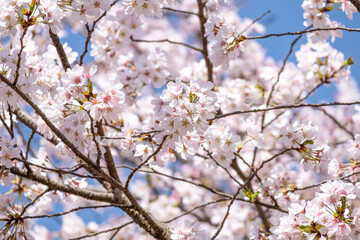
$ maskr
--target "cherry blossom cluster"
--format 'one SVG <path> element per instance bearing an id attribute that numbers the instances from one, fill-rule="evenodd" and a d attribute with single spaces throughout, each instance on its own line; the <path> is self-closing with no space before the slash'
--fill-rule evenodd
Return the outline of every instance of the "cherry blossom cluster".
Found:
<path id="1" fill-rule="evenodd" d="M 241 141 L 240 136 L 233 134 L 230 130 L 229 126 L 227 126 L 225 122 L 221 122 L 211 125 L 209 129 L 205 132 L 205 138 L 203 146 L 207 153 L 211 154 L 211 158 L 208 163 L 211 166 L 216 166 L 216 164 L 220 164 L 221 166 L 230 167 L 231 161 L 234 157 L 234 152 L 239 151 L 239 147 L 241 147 Z"/>
<path id="2" fill-rule="evenodd" d="M 328 84 L 332 81 L 337 81 L 347 79 L 350 73 L 350 67 L 353 63 L 352 58 L 345 59 L 343 54 L 332 47 L 329 43 L 325 42 L 321 42 L 314 44 L 309 42 L 305 45 L 302 45 L 299 51 L 296 52 L 296 56 L 298 61 L 298 67 L 305 77 L 306 81 L 304 82 L 309 86 L 309 90 L 313 87 L 320 82 Z"/>
<path id="3" fill-rule="evenodd" d="M 289 213 L 279 218 L 272 218 L 271 220 L 274 225 L 271 229 L 272 234 L 269 238 L 276 239 L 294 239 L 298 238 L 317 239 L 324 239 L 328 238 L 333 239 L 356 239 L 359 234 L 359 208 L 352 206 L 351 201 L 356 198 L 358 190 L 353 184 L 339 180 L 335 181 L 330 181 L 320 186 L 321 193 L 316 193 L 316 197 L 310 201 L 300 201 L 302 202 L 292 204 L 289 209 Z"/>
<path id="4" fill-rule="evenodd" d="M 330 160 L 330 156 L 328 155 L 330 148 L 327 143 L 322 144 L 321 146 L 317 146 L 314 142 L 318 128 L 313 126 L 312 126 L 310 122 L 306 125 L 300 124 L 297 121 L 293 124 L 288 124 L 280 129 L 281 137 L 279 140 L 286 148 L 290 148 L 296 150 L 303 158 L 301 162 L 303 166 L 305 171 L 315 168 L 318 173 L 321 166 L 326 167 Z"/>
<path id="5" fill-rule="evenodd" d="M 245 34 L 248 35 L 254 32 L 258 32 L 259 33 L 264 32 L 263 26 L 257 23 L 253 25 L 249 19 L 240 19 L 237 17 L 230 18 L 225 21 L 225 19 L 214 15 L 211 15 L 205 25 L 205 35 L 209 41 L 213 41 L 211 47 L 211 51 L 209 57 L 215 67 L 221 65 L 224 70 L 229 68 L 230 61 L 236 60 L 238 58 L 243 54 L 245 48 L 244 47 Z M 223 13 L 229 16 L 229 13 Z"/>
<path id="6" fill-rule="evenodd" d="M 110 9 L 110 5 L 111 1 L 109 0 L 88 0 L 90 1 L 82 0 L 77 0 L 69 2 L 71 3 L 71 18 L 73 18 L 78 21 L 83 22 L 89 22 L 90 20 L 98 18 L 104 11 L 108 11 Z M 65 8 L 66 8 L 67 3 L 66 2 L 68 1 L 62 1 Z"/>
<path id="7" fill-rule="evenodd" d="M 119 66 L 123 60 L 129 53 L 129 49 L 131 42 L 130 36 L 136 37 L 139 33 L 140 28 L 142 21 L 134 16 L 129 16 L 124 13 L 123 5 L 115 5 L 107 14 L 104 18 L 104 21 L 100 21 L 96 28 L 92 40 L 91 50 L 91 54 L 97 62 L 102 62 L 106 61 L 109 68 L 111 68 L 118 65 L 117 62 L 119 61 Z"/>
<path id="8" fill-rule="evenodd" d="M 70 113 L 85 110 L 89 112 L 91 117 L 96 121 L 103 119 L 108 121 L 112 120 L 116 121 L 119 120 L 120 116 L 118 111 L 122 109 L 124 104 L 124 94 L 121 90 L 123 85 L 119 83 L 106 90 L 102 93 L 97 93 L 90 78 L 98 71 L 96 66 L 91 67 L 87 74 L 82 67 L 77 65 L 72 69 L 67 71 L 66 76 L 62 79 L 64 95 L 64 103 L 65 109 L 63 110 L 66 117 Z"/>
<path id="9" fill-rule="evenodd" d="M 122 2 L 125 5 L 126 9 L 125 8 L 125 13 L 129 15 L 134 14 L 139 17 L 139 16 L 143 16 L 148 18 L 153 16 L 160 17 L 162 16 L 162 12 L 161 9 L 164 5 L 166 3 L 165 0 L 126 0 Z M 169 4 L 171 4 L 176 1 L 172 0 L 167 0 Z"/>
<path id="10" fill-rule="evenodd" d="M 327 13 L 338 8 L 337 5 L 341 4 L 340 9 L 345 12 L 348 18 L 352 20 L 352 14 L 358 11 L 353 4 L 348 0 L 319 0 L 321 1 L 315 0 L 304 0 L 302 7 L 305 10 L 303 15 L 306 20 L 303 25 L 307 27 L 314 26 L 315 28 L 338 27 L 344 27 L 343 25 L 335 21 L 331 21 L 330 17 Z M 315 42 L 325 40 L 331 36 L 333 41 L 337 37 L 342 37 L 342 31 L 334 31 L 330 32 L 325 31 L 321 32 L 310 33 L 308 36 Z"/>
<path id="11" fill-rule="evenodd" d="M 263 94 L 261 87 L 255 83 L 247 81 L 243 79 L 225 79 L 221 87 L 219 87 L 219 99 L 222 109 L 224 113 L 236 111 L 241 110 L 248 109 L 252 106 L 257 106 L 263 104 L 262 92 Z"/>
<path id="12" fill-rule="evenodd" d="M 206 32 L 205 33 L 209 40 L 215 40 L 211 48 L 212 51 L 209 57 L 215 66 L 223 65 L 221 66 L 225 69 L 228 69 L 230 61 L 238 58 L 240 54 L 244 51 L 244 47 L 242 42 L 245 38 L 241 35 L 238 35 L 235 27 L 227 25 L 225 21 L 218 17 L 212 16 L 205 25 Z"/>
<path id="13" fill-rule="evenodd" d="M 197 222 L 193 224 L 188 220 L 185 221 L 172 229 L 171 239 L 176 240 L 183 240 L 188 239 L 201 240 L 206 239 L 205 231 L 200 229 L 200 224 Z"/>
<path id="14" fill-rule="evenodd" d="M 159 131 L 160 133 L 156 135 L 155 141 L 160 143 L 165 136 L 169 136 L 162 148 L 162 152 L 169 153 L 173 156 L 174 149 L 183 154 L 194 154 L 199 146 L 199 134 L 203 134 L 209 127 L 208 119 L 210 119 L 215 115 L 218 108 L 216 95 L 212 90 L 213 84 L 201 80 L 184 83 L 178 77 L 175 82 L 169 82 L 166 89 L 163 90 L 163 96 L 152 101 L 154 108 L 154 112 L 157 113 L 153 118 L 150 125 L 146 126 L 146 129 Z M 142 156 L 145 158 L 152 153 L 147 150 L 148 146 L 140 143 L 137 148 L 136 156 Z"/>
<path id="15" fill-rule="evenodd" d="M 0 16 L 1 21 L 0 28 L 0 36 L 4 37 L 9 34 L 15 35 L 19 29 L 26 29 L 34 25 L 39 22 L 44 23 L 49 26 L 52 31 L 57 33 L 64 28 L 63 27 L 61 21 L 64 16 L 64 12 L 60 7 L 57 0 L 53 0 L 35 1 L 29 0 L 21 1 L 19 0 L 9 1 L 4 0 L 0 2 L 3 10 Z"/>
<path id="16" fill-rule="evenodd" d="M 17 143 L 16 138 L 11 139 L 9 136 L 5 135 L 5 136 L 0 137 L 0 164 L 4 166 L 9 167 L 13 166 L 14 162 L 13 158 L 19 158 L 20 156 L 20 150 L 17 146 Z"/>
<path id="17" fill-rule="evenodd" d="M 359 163 L 360 157 L 359 153 L 360 147 L 360 136 L 359 134 L 355 134 L 354 139 L 350 139 L 347 143 L 347 157 L 345 161 L 338 161 L 334 159 L 329 163 L 329 174 L 336 176 L 343 175 L 351 175 L 358 171 L 359 167 Z M 357 179 L 356 175 L 353 175 L 350 179 L 351 182 L 355 184 L 357 183 Z"/>

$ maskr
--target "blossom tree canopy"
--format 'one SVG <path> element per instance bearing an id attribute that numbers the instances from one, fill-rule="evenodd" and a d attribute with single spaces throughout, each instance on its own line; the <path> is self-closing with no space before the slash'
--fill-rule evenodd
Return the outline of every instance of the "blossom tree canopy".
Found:
<path id="1" fill-rule="evenodd" d="M 236 1 L 222 0 L 0 0 L 0 237 L 4 239 L 167 239 L 181 240 L 236 239 L 340 239 L 360 239 L 360 93 L 350 71 L 354 61 L 352 56 L 346 56 L 331 45 L 345 32 L 360 32 L 360 28 L 349 28 L 332 19 L 332 11 L 338 11 L 351 20 L 360 10 L 360 0 L 302 0 L 304 30 L 293 32 L 267 33 L 261 22 L 266 13 L 253 20 L 238 15 Z M 283 61 L 278 62 L 268 56 L 258 40 L 285 36 L 293 38 Z M 333 102 L 309 103 L 308 99 L 323 85 L 336 87 L 337 93 Z M 84 36 L 83 51 L 76 52 L 61 38 L 71 31 Z M 293 55 L 296 59 L 295 63 L 287 60 Z"/>

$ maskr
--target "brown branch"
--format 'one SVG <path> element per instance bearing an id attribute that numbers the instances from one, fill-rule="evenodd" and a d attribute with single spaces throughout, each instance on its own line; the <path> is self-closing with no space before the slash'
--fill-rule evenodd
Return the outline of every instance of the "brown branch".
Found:
<path id="1" fill-rule="evenodd" d="M 122 228 L 135 222 L 133 221 L 131 221 L 114 228 L 108 229 L 101 231 L 91 234 L 84 235 L 80 237 L 68 239 L 71 240 L 77 240 L 81 239 L 88 238 L 99 235 L 105 233 L 109 233 L 107 232 L 115 231 L 116 229 L 116 233 Z M 110 239 L 112 239 L 111 237 Z"/>
<path id="2" fill-rule="evenodd" d="M 67 174 L 75 176 L 82 178 L 88 178 L 95 179 L 99 181 L 103 180 L 104 179 L 100 176 L 85 175 L 76 173 L 75 171 L 76 171 L 83 167 L 82 166 L 78 166 L 75 168 L 69 171 L 65 170 L 61 168 L 57 168 L 58 167 L 54 166 L 55 168 L 50 168 L 40 165 L 29 162 L 26 161 L 19 158 L 14 158 L 11 160 L 15 160 L 21 162 L 30 166 L 33 166 L 37 168 L 62 175 Z"/>
<path id="3" fill-rule="evenodd" d="M 12 174 L 23 177 L 48 186 L 50 190 L 55 190 L 71 194 L 82 197 L 89 200 L 97 201 L 101 201 L 110 203 L 114 203 L 114 198 L 113 194 L 85 189 L 74 186 L 67 185 L 50 179 L 40 174 L 34 172 L 30 172 L 24 169 L 20 169 L 16 167 L 7 168 L 3 165 L 2 167 L 10 171 Z"/>
<path id="4" fill-rule="evenodd" d="M 37 130 L 38 126 L 36 122 L 32 118 L 29 113 L 28 113 L 24 110 L 20 108 L 16 108 L 18 109 L 15 109 L 14 113 L 19 121 L 20 121 L 28 127 L 39 135 L 43 137 L 45 136 Z M 59 144 L 59 140 L 55 137 L 51 138 L 47 138 L 48 141 L 55 145 Z"/>
<path id="5" fill-rule="evenodd" d="M 133 169 L 129 175 L 125 184 L 125 187 L 127 190 L 131 179 L 136 172 L 137 171 L 143 166 L 148 163 L 150 159 L 154 157 L 161 149 L 168 136 L 169 135 L 165 135 L 162 140 L 162 141 L 155 151 L 144 161 L 135 168 Z"/>
<path id="6" fill-rule="evenodd" d="M 20 39 L 20 50 L 18 54 L 18 57 L 16 67 L 14 83 L 12 84 L 16 85 L 18 81 L 19 77 L 19 71 L 21 66 L 21 62 L 22 58 L 21 58 L 23 50 L 24 50 L 24 45 L 23 40 L 26 34 L 28 29 L 28 25 L 27 24 L 22 35 Z"/>
<path id="7" fill-rule="evenodd" d="M 181 10 L 171 8 L 167 7 L 164 7 L 161 9 L 177 13 L 185 14 L 190 15 L 195 15 L 197 16 L 198 14 L 194 12 Z"/>
<path id="8" fill-rule="evenodd" d="M 71 69 L 71 67 L 68 61 L 68 59 L 65 52 L 63 47 L 57 34 L 53 33 L 50 27 L 49 29 L 49 33 L 53 43 L 55 47 L 59 57 L 64 70 L 67 71 L 65 70 Z"/>
<path id="9" fill-rule="evenodd" d="M 235 194 L 229 204 L 227 208 L 226 214 L 225 215 L 217 230 L 212 237 L 211 240 L 214 240 L 218 235 L 221 231 L 224 225 L 226 220 L 229 215 L 230 211 L 230 209 L 236 198 L 242 188 L 240 187 Z"/>
<path id="10" fill-rule="evenodd" d="M 6 123 L 4 118 L 0 115 L 0 120 L 7 131 L 10 135 L 11 138 L 14 138 L 14 134 L 12 130 L 10 128 Z"/>
<path id="11" fill-rule="evenodd" d="M 131 41 L 136 42 L 153 43 L 160 43 L 167 42 L 173 44 L 181 45 L 192 49 L 196 51 L 202 52 L 202 50 L 198 48 L 182 42 L 179 42 L 166 39 L 152 40 L 146 40 L 138 39 L 134 39 L 133 36 L 130 36 Z"/>
<path id="12" fill-rule="evenodd" d="M 337 126 L 348 134 L 354 139 L 355 139 L 355 135 L 351 132 L 345 128 L 346 127 L 342 125 L 335 117 L 330 114 L 324 109 L 318 109 L 321 111 L 333 121 Z"/>
<path id="13" fill-rule="evenodd" d="M 360 101 L 356 101 L 352 102 L 334 102 L 328 103 L 314 104 L 306 103 L 302 104 L 286 105 L 282 105 L 266 108 L 253 109 L 237 111 L 232 112 L 215 116 L 214 118 L 207 120 L 211 121 L 234 115 L 241 114 L 259 112 L 269 111 L 281 109 L 290 109 L 294 108 L 311 107 L 316 108 L 320 107 L 335 106 L 348 106 L 360 104 Z"/>
<path id="14" fill-rule="evenodd" d="M 103 147 L 105 148 L 104 158 L 107 166 L 107 168 L 108 172 L 110 176 L 122 185 L 120 179 L 116 169 L 113 157 L 111 153 L 110 147 L 107 145 Z M 114 186 L 113 186 L 112 190 L 115 196 L 117 204 L 118 203 L 120 202 L 122 197 L 121 194 L 120 190 L 122 187 L 119 189 L 118 187 Z M 95 126 L 97 129 L 97 134 L 102 137 L 105 135 L 104 132 L 101 121 L 97 121 L 99 122 L 96 122 Z M 95 139 L 95 135 L 94 137 L 94 141 L 97 143 Z M 91 120 L 92 121 L 93 121 L 92 117 Z"/>
<path id="15" fill-rule="evenodd" d="M 247 31 L 247 30 L 257 22 L 259 21 L 264 17 L 272 11 L 269 10 L 267 11 L 263 14 L 254 20 L 243 30 L 239 33 L 240 35 Z"/>
<path id="16" fill-rule="evenodd" d="M 83 60 L 85 56 L 88 51 L 88 46 L 90 42 L 92 35 L 95 29 L 96 24 L 104 17 L 105 17 L 108 11 L 104 11 L 104 13 L 98 18 L 93 22 L 91 29 L 90 28 L 87 22 L 86 24 L 85 24 L 87 32 L 88 33 L 85 41 L 85 45 L 84 50 L 80 57 L 79 65 L 82 66 L 83 64 Z M 119 0 L 116 0 L 110 4 L 110 8 L 114 6 L 118 1 Z"/>
<path id="17" fill-rule="evenodd" d="M 350 32 L 360 32 L 360 29 L 356 28 L 335 27 L 330 28 L 330 27 L 328 28 L 317 28 L 306 30 L 294 32 L 290 32 L 280 33 L 269 34 L 261 36 L 259 36 L 245 37 L 244 41 L 246 40 L 263 39 L 271 37 L 277 37 L 293 35 L 300 35 L 306 33 L 316 32 L 321 31 L 331 31 L 342 30 Z"/>
<path id="18" fill-rule="evenodd" d="M 270 104 L 270 102 L 276 86 L 279 82 L 280 81 L 280 77 L 285 68 L 286 64 L 288 60 L 288 59 L 293 51 L 294 45 L 299 41 L 302 36 L 302 34 L 301 34 L 296 38 L 295 38 L 293 42 L 292 42 L 289 50 L 286 56 L 283 61 L 283 63 L 279 72 L 278 73 L 276 81 L 272 86 L 271 90 L 269 94 L 269 96 L 266 103 L 266 107 L 268 107 Z M 263 121 L 264 119 L 265 114 L 263 117 Z"/>
<path id="19" fill-rule="evenodd" d="M 126 205 L 113 204 L 109 205 L 103 205 L 87 206 L 74 208 L 64 212 L 53 214 L 48 214 L 32 216 L 25 216 L 20 219 L 33 219 L 46 218 L 57 217 L 65 215 L 76 211 L 87 209 L 95 209 L 100 208 L 115 207 L 128 208 L 132 208 L 132 206 Z"/>
<path id="20" fill-rule="evenodd" d="M 205 2 L 202 0 L 197 0 L 198 10 L 198 16 L 200 23 L 200 31 L 202 43 L 202 53 L 206 64 L 208 75 L 208 80 L 209 82 L 213 82 L 213 65 L 209 58 L 208 47 L 208 43 L 207 38 L 205 35 L 205 25 L 207 21 L 207 19 L 204 12 L 205 12 L 206 8 L 206 0 Z"/>

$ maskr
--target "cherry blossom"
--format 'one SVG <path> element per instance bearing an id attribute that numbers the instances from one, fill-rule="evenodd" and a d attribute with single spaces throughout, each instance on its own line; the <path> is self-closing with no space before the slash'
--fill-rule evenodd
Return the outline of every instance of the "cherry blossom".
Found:
<path id="1" fill-rule="evenodd" d="M 243 18 L 236 1 L 114 0 L 0 0 L 0 236 L 5 239 L 118 239 L 265 239 L 358 239 L 360 235 L 359 199 L 360 139 L 359 89 L 352 71 L 357 58 L 340 51 L 341 37 L 347 38 L 346 30 L 356 34 L 360 30 L 346 26 L 354 18 L 358 7 L 349 0 L 304 0 L 297 4 L 302 7 L 305 30 L 300 25 L 282 32 L 264 32 L 274 12 L 267 12 L 255 19 Z M 288 53 L 284 59 L 273 58 L 262 44 L 266 39 L 283 38 L 288 36 L 295 38 L 290 46 L 284 46 Z M 319 90 L 335 92 L 323 100 L 316 98 Z M 49 218 L 59 223 L 53 228 L 47 223 Z"/>

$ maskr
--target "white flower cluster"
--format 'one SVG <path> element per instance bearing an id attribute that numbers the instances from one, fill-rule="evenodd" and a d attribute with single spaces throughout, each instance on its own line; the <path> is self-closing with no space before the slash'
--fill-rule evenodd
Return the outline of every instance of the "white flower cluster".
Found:
<path id="1" fill-rule="evenodd" d="M 134 14 L 137 16 L 152 17 L 152 16 L 161 17 L 162 15 L 161 8 L 166 4 L 166 0 L 124 0 L 123 3 L 126 6 L 125 13 L 129 15 Z M 168 4 L 172 4 L 176 1 L 174 0 L 167 0 Z"/>
<path id="2" fill-rule="evenodd" d="M 180 136 L 184 136 L 189 132 L 196 131 L 199 133 L 203 133 L 209 126 L 208 120 L 215 116 L 216 112 L 219 107 L 217 104 L 217 96 L 212 90 L 213 85 L 211 82 L 197 81 L 193 81 L 188 84 L 183 83 L 179 78 L 174 82 L 167 83 L 167 88 L 163 91 L 163 95 L 160 99 L 156 99 L 152 102 L 155 106 L 154 111 L 157 113 L 156 118 L 159 123 L 159 129 L 163 130 L 163 135 L 171 135 L 172 141 L 177 141 Z"/>
<path id="3" fill-rule="evenodd" d="M 161 131 L 155 137 L 155 142 L 160 143 L 164 136 L 168 136 L 160 154 L 173 153 L 175 150 L 185 156 L 185 154 L 189 154 L 193 155 L 199 147 L 199 134 L 203 134 L 209 127 L 208 119 L 214 117 L 219 107 L 217 103 L 217 95 L 212 91 L 213 85 L 212 83 L 199 80 L 197 81 L 192 81 L 188 83 L 183 83 L 179 78 L 174 82 L 167 83 L 167 88 L 163 90 L 163 96 L 152 101 L 152 104 L 155 106 L 154 111 L 156 114 L 146 128 L 147 129 Z M 147 145 L 141 144 L 137 148 L 136 155 L 145 157 L 150 155 Z"/>
<path id="4" fill-rule="evenodd" d="M 360 231 L 360 209 L 352 206 L 350 201 L 356 198 L 356 189 L 353 184 L 344 182 L 340 180 L 326 182 L 320 188 L 322 192 L 316 193 L 316 197 L 310 201 L 302 201 L 298 203 L 293 203 L 289 209 L 289 213 L 282 216 L 280 218 L 276 217 L 271 218 L 271 222 L 275 226 L 270 229 L 273 234 L 269 239 L 354 239 L 358 239 Z"/>
<path id="5" fill-rule="evenodd" d="M 228 127 L 225 122 L 219 122 L 209 127 L 205 134 L 204 148 L 208 150 L 211 154 L 212 158 L 218 162 L 221 165 L 225 167 L 230 167 L 231 161 L 234 157 L 234 152 L 239 151 L 238 147 L 241 142 L 240 136 L 236 135 L 231 132 L 229 127 Z M 215 166 L 215 164 L 210 158 L 207 163 L 211 166 Z"/>
<path id="6" fill-rule="evenodd" d="M 0 164 L 8 168 L 13 166 L 14 162 L 13 158 L 20 158 L 20 150 L 16 145 L 16 138 L 11 139 L 9 136 L 5 135 L 5 136 L 0 137 Z"/>
<path id="7" fill-rule="evenodd" d="M 244 51 L 242 36 L 237 34 L 235 27 L 226 24 L 224 20 L 216 16 L 211 16 L 208 21 L 205 25 L 205 36 L 208 36 L 208 40 L 215 40 L 211 48 L 212 51 L 209 57 L 215 67 L 221 65 L 224 69 L 228 69 L 230 61 L 238 58 L 240 54 Z"/>
<path id="8" fill-rule="evenodd" d="M 307 141 L 313 141 L 315 138 L 318 129 L 316 126 L 312 126 L 310 121 L 306 126 L 297 122 L 293 123 L 295 124 L 287 124 L 283 127 L 280 130 L 281 138 L 280 136 L 279 142 L 283 144 L 286 148 L 292 148 L 296 149 L 301 148 L 303 144 Z"/>
<path id="9" fill-rule="evenodd" d="M 175 227 L 171 229 L 172 233 L 170 237 L 174 240 L 204 240 L 206 239 L 206 235 L 205 230 L 200 229 L 200 223 L 196 222 L 192 224 L 189 220 L 186 220 Z"/>
<path id="10" fill-rule="evenodd" d="M 90 54 L 94 57 L 95 61 L 100 62 L 106 61 L 106 65 L 109 69 L 117 65 L 121 65 L 121 59 L 124 58 L 124 55 L 128 54 L 131 42 L 130 36 L 136 37 L 139 32 L 141 24 L 141 20 L 134 16 L 125 15 L 124 11 L 124 7 L 121 5 L 115 5 L 107 14 L 104 18 L 104 21 L 100 21 L 97 25 L 92 38 L 91 50 Z M 118 60 L 120 61 L 118 64 Z"/>
<path id="11" fill-rule="evenodd" d="M 343 25 L 335 21 L 332 21 L 327 13 L 335 9 L 336 9 L 336 4 L 341 3 L 341 10 L 345 11 L 348 18 L 352 20 L 352 14 L 357 12 L 357 10 L 353 4 L 348 0 L 342 0 L 338 1 L 330 0 L 304 0 L 302 7 L 304 10 L 304 15 L 303 15 L 306 20 L 304 23 L 305 26 L 308 27 L 312 25 L 316 28 L 344 27 Z M 337 37 L 342 37 L 341 29 L 337 31 L 323 31 L 315 32 L 308 34 L 308 37 L 312 39 L 315 42 L 325 40 L 331 36 L 333 41 Z"/>
<path id="12" fill-rule="evenodd" d="M 347 79 L 350 74 L 350 68 L 349 66 L 353 64 L 351 58 L 345 61 L 343 53 L 339 52 L 335 49 L 327 42 L 323 42 L 313 43 L 309 42 L 306 44 L 301 46 L 300 50 L 296 52 L 296 56 L 298 63 L 298 69 L 302 72 L 306 79 L 306 83 L 305 84 L 309 86 L 309 90 L 314 87 L 314 84 L 319 84 L 320 82 L 328 84 L 333 81 L 337 81 Z"/>
<path id="13" fill-rule="evenodd" d="M 108 11 L 110 9 L 110 5 L 111 1 L 109 0 L 75 0 L 70 2 L 71 4 L 71 16 L 72 20 L 73 20 L 81 22 L 89 22 L 93 19 L 95 19 L 99 17 L 104 11 Z M 66 3 L 63 4 L 66 6 Z"/>

